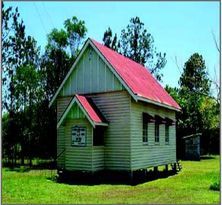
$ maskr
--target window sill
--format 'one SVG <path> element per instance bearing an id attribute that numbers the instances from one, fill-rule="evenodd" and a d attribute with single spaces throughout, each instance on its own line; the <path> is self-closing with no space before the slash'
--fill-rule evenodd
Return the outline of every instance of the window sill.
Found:
<path id="1" fill-rule="evenodd" d="M 71 145 L 71 147 L 86 147 L 88 145 L 84 144 L 86 145 Z"/>
<path id="2" fill-rule="evenodd" d="M 153 144 L 157 145 L 160 145 L 160 142 L 156 142 Z"/>
<path id="3" fill-rule="evenodd" d="M 144 146 L 148 146 L 149 145 L 148 142 L 144 142 L 142 145 Z"/>
<path id="4" fill-rule="evenodd" d="M 93 147 L 104 147 L 104 145 L 93 145 Z"/>
<path id="5" fill-rule="evenodd" d="M 169 145 L 169 142 L 165 142 L 165 145 Z"/>

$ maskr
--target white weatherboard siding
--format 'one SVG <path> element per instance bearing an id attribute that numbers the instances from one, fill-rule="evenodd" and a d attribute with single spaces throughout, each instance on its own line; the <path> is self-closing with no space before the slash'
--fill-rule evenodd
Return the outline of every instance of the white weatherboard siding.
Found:
<path id="1" fill-rule="evenodd" d="M 175 125 L 169 127 L 169 145 L 165 144 L 165 124 L 160 124 L 160 141 L 159 145 L 155 145 L 154 138 L 154 123 L 149 123 L 148 128 L 148 135 L 149 145 L 143 145 L 142 138 L 142 113 L 146 112 L 152 115 L 158 114 L 163 117 L 168 117 L 175 120 L 175 112 L 159 107 L 151 105 L 147 103 L 135 102 L 126 91 L 115 91 L 117 92 L 101 93 L 89 95 L 102 113 L 108 122 L 108 126 L 106 129 L 104 138 L 105 146 L 92 146 L 92 127 L 88 120 L 81 113 L 76 106 L 73 107 L 64 124 L 65 129 L 61 126 L 58 131 L 58 152 L 66 147 L 65 153 L 58 161 L 58 166 L 64 166 L 68 170 L 81 170 L 96 171 L 105 169 L 110 170 L 133 170 L 167 164 L 172 163 L 176 161 L 176 150 Z M 87 127 L 87 147 L 75 147 L 71 146 L 71 127 L 75 125 L 83 125 Z M 68 101 L 68 96 L 66 100 L 58 100 L 58 107 L 63 107 L 65 105 L 64 101 Z M 60 110 L 64 110 L 64 108 L 59 108 Z"/>
<path id="2" fill-rule="evenodd" d="M 65 169 L 70 171 L 75 170 L 79 170 L 92 171 L 92 127 L 90 123 L 89 123 L 87 119 L 78 119 L 74 120 L 67 120 L 66 124 L 65 125 L 65 143 L 66 151 L 65 158 Z M 81 126 L 86 127 L 86 146 L 82 147 L 75 146 L 71 146 L 71 130 L 73 126 Z"/>
<path id="3" fill-rule="evenodd" d="M 87 147 L 71 147 L 71 127 L 76 123 L 70 119 L 72 118 L 84 117 L 81 114 L 73 115 L 71 113 L 67 116 L 71 116 L 65 121 L 65 133 L 66 143 L 65 160 L 66 164 L 65 168 L 69 170 L 90 170 L 95 171 L 103 169 L 120 170 L 130 170 L 130 126 L 129 128 L 130 120 L 130 101 L 131 99 L 129 95 L 126 91 L 119 91 L 115 92 L 95 94 L 91 96 L 94 102 L 99 109 L 101 111 L 108 122 L 108 126 L 105 132 L 104 140 L 105 146 L 92 146 L 92 128 L 86 118 L 82 118 L 77 121 L 79 125 L 83 122 L 88 124 L 87 127 Z M 57 106 L 64 106 L 64 103 L 62 103 Z M 63 136 L 58 136 L 59 140 Z M 74 106 L 73 111 L 77 110 Z M 64 108 L 60 108 L 60 110 L 64 110 Z M 59 148 L 63 145 L 58 145 Z M 62 102 L 65 100 L 57 102 Z"/>
<path id="4" fill-rule="evenodd" d="M 60 126 L 58 130 L 57 128 L 57 156 L 59 156 L 57 160 L 57 164 L 58 168 L 65 168 L 65 152 L 63 152 L 65 147 L 65 139 L 64 134 L 65 136 L 64 127 L 62 126 Z"/>
<path id="5" fill-rule="evenodd" d="M 119 92 L 115 92 L 99 94 L 93 95 L 91 96 L 94 102 L 99 109 L 101 111 L 108 122 L 108 126 L 105 132 L 105 137 L 104 142 L 105 140 L 104 153 L 104 163 L 105 169 L 112 170 L 129 170 L 130 168 L 130 109 L 130 101 L 131 99 L 129 95 L 126 91 L 121 91 Z"/>
<path id="6" fill-rule="evenodd" d="M 103 170 L 104 168 L 104 146 L 93 146 L 92 155 L 92 167 L 93 171 Z"/>
<path id="7" fill-rule="evenodd" d="M 96 171 L 104 169 L 104 146 L 92 146 L 92 133 L 93 129 L 91 125 L 79 107 L 75 103 L 71 109 L 66 118 L 63 124 L 58 128 L 57 133 L 57 157 L 65 148 L 65 152 L 58 158 L 58 168 L 64 168 L 71 171 L 78 170 L 92 171 Z M 87 128 L 86 132 L 87 134 L 86 142 L 86 146 L 84 147 L 71 146 L 71 131 L 72 127 L 77 125 L 78 126 L 83 126 Z M 71 98 L 67 97 L 63 97 L 62 99 L 58 98 L 57 105 L 58 109 L 64 111 L 67 105 L 63 102 L 69 102 Z"/>
<path id="8" fill-rule="evenodd" d="M 136 103 L 132 100 L 131 107 L 131 126 L 130 130 L 131 134 L 131 169 L 133 170 L 155 166 L 167 164 L 176 162 L 176 140 L 175 125 L 169 126 L 169 145 L 165 144 L 165 124 L 161 124 L 159 130 L 160 128 L 160 143 L 155 145 L 155 133 L 154 131 L 155 127 L 154 123 L 148 123 L 148 145 L 143 145 L 142 138 L 142 133 L 143 135 L 142 129 L 143 123 L 142 112 L 146 112 L 154 116 L 156 114 L 157 114 L 163 117 L 168 117 L 175 120 L 175 112 L 159 107 L 153 106 L 149 104 L 142 103 L 140 102 Z"/>
<path id="9" fill-rule="evenodd" d="M 72 98 L 73 97 L 59 97 L 61 98 L 57 98 L 57 122 L 58 122 L 64 112 L 67 107 L 69 103 Z"/>
<path id="10" fill-rule="evenodd" d="M 80 94 L 93 93 L 105 92 L 119 90 L 123 90 L 123 86 L 110 70 L 105 63 L 93 49 L 90 45 L 85 51 L 80 59 L 80 60 L 67 80 L 64 85 L 60 92 L 60 96 L 68 96 L 73 95 L 76 93 Z"/>

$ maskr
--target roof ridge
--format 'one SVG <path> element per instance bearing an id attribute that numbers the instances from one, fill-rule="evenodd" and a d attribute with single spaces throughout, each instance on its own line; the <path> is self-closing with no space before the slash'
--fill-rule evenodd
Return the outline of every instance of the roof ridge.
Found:
<path id="1" fill-rule="evenodd" d="M 89 38 L 92 43 L 100 52 L 112 66 L 115 70 L 123 79 L 127 85 L 133 92 L 137 96 L 149 99 L 155 102 L 175 108 L 179 111 L 180 107 L 177 103 L 172 97 L 157 80 L 150 71 L 149 68 L 139 63 L 138 63 L 131 59 L 111 49 L 99 42 L 93 39 Z"/>
<path id="2" fill-rule="evenodd" d="M 90 38 L 89 39 L 94 43 L 95 41 L 98 45 L 99 44 L 105 48 L 111 51 L 112 52 L 113 52 L 118 55 L 132 62 L 133 63 L 138 65 L 145 69 L 152 75 L 148 67 L 145 66 L 135 61 L 130 58 L 123 55 L 124 54 L 119 53 L 116 51 L 106 46 L 94 39 Z"/>

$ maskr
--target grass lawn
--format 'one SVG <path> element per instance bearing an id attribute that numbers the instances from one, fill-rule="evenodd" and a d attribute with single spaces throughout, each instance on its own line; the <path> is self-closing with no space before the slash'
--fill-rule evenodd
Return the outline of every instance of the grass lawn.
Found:
<path id="1" fill-rule="evenodd" d="M 209 188 L 211 184 L 218 180 L 219 176 L 219 164 L 220 166 L 219 156 L 217 156 L 213 159 L 206 159 L 199 162 L 189 161 L 182 161 L 183 170 L 176 175 L 165 178 L 159 179 L 134 186 L 126 185 L 110 185 L 108 184 L 88 186 L 84 185 L 72 185 L 57 183 L 49 179 L 51 176 L 51 170 L 34 170 L 22 173 L 14 171 L 10 171 L 5 168 L 3 169 L 2 178 L 2 199 L 4 204 L 9 203 L 21 204 L 27 203 L 31 204 L 36 203 L 46 204 L 48 203 L 52 204 L 69 203 L 73 204 L 80 203 L 104 203 L 108 204 L 113 203 L 145 203 L 158 204 L 162 203 L 167 204 L 185 203 L 187 204 L 196 203 L 201 204 L 212 203 L 219 203 L 220 192 L 211 190 Z M 54 175 L 57 172 L 53 171 Z"/>

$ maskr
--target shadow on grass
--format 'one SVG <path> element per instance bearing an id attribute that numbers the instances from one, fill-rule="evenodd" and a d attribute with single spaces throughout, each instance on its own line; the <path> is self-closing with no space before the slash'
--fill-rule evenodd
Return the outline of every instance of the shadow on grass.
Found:
<path id="1" fill-rule="evenodd" d="M 24 173 L 25 172 L 29 172 L 31 170 L 30 167 L 25 166 L 21 166 L 19 167 L 9 167 L 5 168 L 5 171 L 14 171 Z"/>
<path id="2" fill-rule="evenodd" d="M 216 158 L 213 156 L 207 155 L 205 156 L 200 156 L 200 160 L 214 159 Z"/>
<path id="3" fill-rule="evenodd" d="M 155 180 L 163 178 L 167 178 L 169 177 L 178 174 L 174 171 L 160 171 L 156 172 L 152 171 L 148 171 L 146 175 L 139 173 L 134 173 L 134 176 L 132 180 L 129 176 L 130 175 L 124 174 L 119 174 L 121 173 L 116 174 L 110 173 L 103 173 L 91 175 L 87 174 L 69 175 L 64 176 L 63 178 L 59 177 L 48 177 L 47 179 L 52 181 L 56 183 L 59 183 L 73 185 L 85 185 L 89 186 L 106 184 L 109 185 L 136 185 L 146 183 Z"/>
<path id="4" fill-rule="evenodd" d="M 14 171 L 23 173 L 24 172 L 28 172 L 32 170 L 41 170 L 50 169 L 48 170 L 56 169 L 56 163 L 53 161 L 49 162 L 42 162 L 35 165 L 32 165 L 31 167 L 28 165 L 19 165 L 13 166 L 13 167 L 9 165 L 9 166 L 6 165 L 3 167 L 7 168 L 4 170 L 9 171 Z"/>

